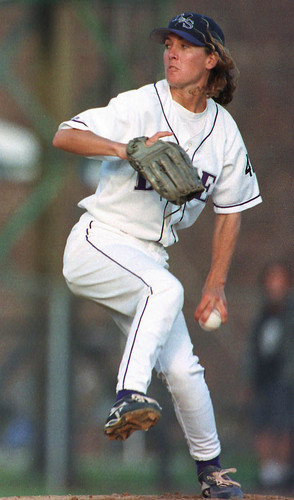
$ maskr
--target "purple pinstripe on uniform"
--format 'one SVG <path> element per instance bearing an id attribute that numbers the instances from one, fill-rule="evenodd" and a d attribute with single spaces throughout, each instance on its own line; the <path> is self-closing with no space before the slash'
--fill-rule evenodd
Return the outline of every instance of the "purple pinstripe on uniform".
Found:
<path id="1" fill-rule="evenodd" d="M 147 298 L 141 315 L 135 332 L 134 338 L 127 363 L 125 373 L 123 379 L 123 384 L 122 388 L 124 389 L 124 385 L 128 370 L 133 350 L 136 340 L 141 321 L 147 306 L 149 298 L 153 293 L 152 287 L 145 282 L 144 279 L 108 255 L 100 249 L 93 244 L 89 239 L 89 229 L 91 226 L 93 221 L 91 221 L 86 231 L 86 241 L 97 251 L 105 257 L 112 261 L 115 264 L 126 271 L 134 276 L 134 277 L 139 279 L 149 290 L 149 295 Z"/>

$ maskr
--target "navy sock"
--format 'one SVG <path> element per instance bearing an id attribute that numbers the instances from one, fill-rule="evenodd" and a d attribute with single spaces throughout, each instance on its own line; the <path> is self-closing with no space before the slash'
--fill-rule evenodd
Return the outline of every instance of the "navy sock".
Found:
<path id="1" fill-rule="evenodd" d="M 218 456 L 210 460 L 204 461 L 200 461 L 196 460 L 195 462 L 196 462 L 198 477 L 206 466 L 212 465 L 221 468 L 219 459 L 220 457 Z"/>
<path id="2" fill-rule="evenodd" d="M 118 391 L 115 402 L 119 401 L 120 400 L 123 398 L 132 394 L 140 394 L 144 395 L 144 394 L 138 391 L 132 390 L 128 390 L 124 389 L 119 391 Z"/>

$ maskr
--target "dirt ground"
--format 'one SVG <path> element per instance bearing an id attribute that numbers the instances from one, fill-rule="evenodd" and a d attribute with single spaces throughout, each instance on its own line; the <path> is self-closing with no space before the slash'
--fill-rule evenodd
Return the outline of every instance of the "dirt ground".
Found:
<path id="1" fill-rule="evenodd" d="M 76 496 L 74 495 L 58 496 L 51 495 L 47 496 L 31 496 L 21 497 L 23 496 L 9 497 L 1 498 L 0 500 L 70 500 L 197 500 L 201 499 L 201 496 L 187 495 L 182 495 L 178 493 L 173 494 L 153 495 L 131 495 L 127 493 L 122 494 L 102 495 L 96 495 Z M 244 500 L 294 500 L 294 498 L 285 496 L 276 495 L 274 496 L 266 495 L 244 494 Z"/>

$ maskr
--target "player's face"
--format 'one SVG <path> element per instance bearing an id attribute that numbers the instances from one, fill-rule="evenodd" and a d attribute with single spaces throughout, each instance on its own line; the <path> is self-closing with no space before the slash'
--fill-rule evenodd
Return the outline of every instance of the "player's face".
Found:
<path id="1" fill-rule="evenodd" d="M 205 87 L 208 79 L 210 70 L 216 65 L 217 61 L 215 54 L 207 54 L 204 47 L 197 47 L 184 39 L 174 34 L 170 34 L 165 41 L 164 61 L 165 73 L 166 78 L 170 86 L 180 89 L 193 86 Z"/>

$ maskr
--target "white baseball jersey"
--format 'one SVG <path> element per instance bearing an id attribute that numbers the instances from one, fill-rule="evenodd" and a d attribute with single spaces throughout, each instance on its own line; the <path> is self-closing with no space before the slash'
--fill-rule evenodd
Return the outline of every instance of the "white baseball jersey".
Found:
<path id="1" fill-rule="evenodd" d="M 184 148 L 190 157 L 202 180 L 205 191 L 193 200 L 179 207 L 160 197 L 151 187 L 130 165 L 128 161 L 113 157 L 96 157 L 102 164 L 99 182 L 96 192 L 79 203 L 94 219 L 140 239 L 158 242 L 167 247 L 178 240 L 177 230 L 192 225 L 201 213 L 209 197 L 212 197 L 215 212 L 224 214 L 243 211 L 261 202 L 257 180 L 240 133 L 236 124 L 231 115 L 222 107 L 209 98 L 205 112 L 198 114 L 192 113 L 173 100 L 166 79 L 156 83 L 123 93 L 112 99 L 106 107 L 87 110 L 72 119 L 61 124 L 60 128 L 73 128 L 81 130 L 90 130 L 96 134 L 118 142 L 126 143 L 135 137 L 144 136 L 150 137 L 159 131 L 171 131 L 174 135 L 163 139 L 176 142 Z"/>

